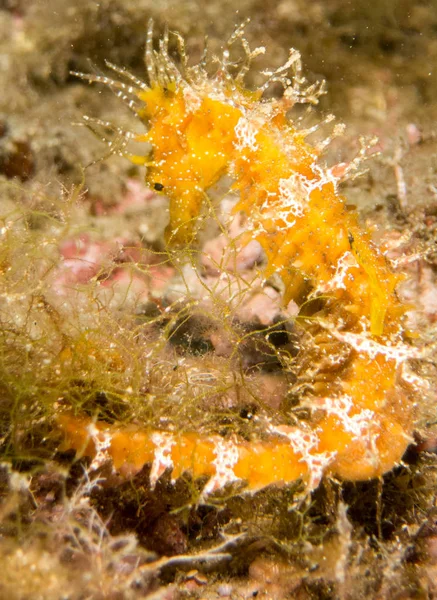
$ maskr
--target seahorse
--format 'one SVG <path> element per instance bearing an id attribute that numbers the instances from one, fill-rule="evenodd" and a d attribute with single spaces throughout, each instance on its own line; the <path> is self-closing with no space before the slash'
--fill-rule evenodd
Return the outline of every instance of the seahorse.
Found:
<path id="1" fill-rule="evenodd" d="M 338 188 L 339 180 L 320 160 L 323 144 L 313 145 L 307 140 L 312 130 L 300 130 L 287 114 L 296 102 L 316 102 L 320 87 L 307 84 L 301 73 L 300 53 L 292 49 L 284 66 L 267 73 L 267 81 L 256 90 L 246 89 L 244 81 L 253 59 L 264 51 L 264 47 L 251 51 L 244 37 L 244 24 L 238 27 L 227 43 L 215 74 L 209 74 L 205 61 L 189 67 L 181 35 L 176 34 L 181 64 L 177 65 L 169 55 L 167 31 L 155 51 L 153 44 L 153 26 L 149 24 L 146 46 L 147 84 L 123 68 L 108 64 L 122 79 L 117 81 L 105 76 L 75 73 L 79 78 L 109 86 L 127 103 L 147 129 L 145 134 L 126 134 L 124 139 L 150 143 L 152 151 L 146 156 L 124 154 L 135 164 L 146 166 L 145 184 L 170 198 L 170 219 L 166 231 L 167 244 L 179 247 L 194 243 L 197 221 L 209 189 L 225 175 L 233 178 L 232 190 L 238 197 L 234 211 L 246 214 L 246 231 L 239 244 L 257 240 L 265 253 L 265 278 L 276 275 L 282 280 L 284 305 L 292 300 L 301 307 L 316 299 L 323 307 L 313 316 L 324 340 L 336 340 L 350 348 L 350 358 L 339 370 L 340 386 L 326 385 L 324 395 L 308 395 L 301 400 L 313 413 L 310 421 L 299 426 L 270 426 L 266 439 L 249 441 L 235 437 L 207 436 L 194 432 L 154 431 L 95 423 L 66 414 L 58 420 L 66 435 L 66 445 L 92 455 L 106 439 L 106 451 L 117 469 L 124 463 L 139 466 L 152 462 L 152 483 L 167 468 L 175 479 L 185 471 L 211 477 L 206 489 L 207 493 L 237 479 L 246 481 L 250 489 L 303 478 L 313 489 L 325 473 L 349 480 L 364 480 L 382 475 L 399 463 L 412 437 L 414 406 L 408 386 L 402 382 L 402 370 L 411 350 L 404 340 L 403 317 L 405 310 L 395 291 L 401 276 L 393 272 L 381 251 L 373 243 L 369 233 L 359 227 L 357 214 L 349 209 Z M 265 98 L 265 92 L 272 83 L 283 85 L 281 98 Z M 231 49 L 240 40 L 245 59 L 230 60 Z"/>

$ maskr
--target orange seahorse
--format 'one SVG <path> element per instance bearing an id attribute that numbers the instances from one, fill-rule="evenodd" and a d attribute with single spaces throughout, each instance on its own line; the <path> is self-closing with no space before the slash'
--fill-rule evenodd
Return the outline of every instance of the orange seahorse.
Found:
<path id="1" fill-rule="evenodd" d="M 324 307 L 318 318 L 319 327 L 331 338 L 350 346 L 351 358 L 341 372 L 341 387 L 332 393 L 328 385 L 325 397 L 306 396 L 301 402 L 312 410 L 312 420 L 301 427 L 271 426 L 266 440 L 249 442 L 243 439 L 123 428 L 65 415 L 58 420 L 66 435 L 65 445 L 94 456 L 103 446 L 117 469 L 124 463 L 138 467 L 152 462 L 152 483 L 168 468 L 175 478 L 185 471 L 210 476 L 206 493 L 237 479 L 245 480 L 252 490 L 271 483 L 303 478 L 313 488 L 325 473 L 356 481 L 379 476 L 398 463 L 411 439 L 414 407 L 406 385 L 401 384 L 403 364 L 409 355 L 409 347 L 403 343 L 402 306 L 394 292 L 399 279 L 370 238 L 357 224 L 357 216 L 347 208 L 332 171 L 319 163 L 320 149 L 307 143 L 308 132 L 297 129 L 286 113 L 297 102 L 314 102 L 317 94 L 315 86 L 304 88 L 299 53 L 293 50 L 285 65 L 267 74 L 267 82 L 254 92 L 244 88 L 244 77 L 253 58 L 265 49 L 249 50 L 241 25 L 227 43 L 216 74 L 208 76 L 205 65 L 188 66 L 182 40 L 176 33 L 182 64 L 178 67 L 169 56 L 167 32 L 160 42 L 159 50 L 153 49 L 153 30 L 150 24 L 147 37 L 146 60 L 149 81 L 147 85 L 125 70 L 110 65 L 125 81 L 115 81 L 107 77 L 75 73 L 85 80 L 106 84 L 123 98 L 148 128 L 148 133 L 129 137 L 152 144 L 151 156 L 128 156 L 134 163 L 147 166 L 146 184 L 170 198 L 170 221 L 165 234 L 170 244 L 190 244 L 193 238 L 197 219 L 208 189 L 224 175 L 232 176 L 234 190 L 240 194 L 234 210 L 247 214 L 247 230 L 242 244 L 254 239 L 262 245 L 266 259 L 265 277 L 278 273 L 284 285 L 284 303 L 294 300 L 299 306 L 313 299 L 323 299 Z M 230 46 L 240 39 L 246 58 L 237 63 L 230 60 Z M 274 81 L 284 87 L 281 99 L 264 99 L 263 94 Z"/>

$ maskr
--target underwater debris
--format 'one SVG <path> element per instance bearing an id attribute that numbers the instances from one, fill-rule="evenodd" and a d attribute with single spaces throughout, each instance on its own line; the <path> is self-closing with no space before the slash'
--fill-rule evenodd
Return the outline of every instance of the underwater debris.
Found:
<path id="1" fill-rule="evenodd" d="M 169 55 L 167 31 L 159 43 L 159 51 L 153 48 L 153 26 L 149 25 L 146 48 L 147 84 L 124 69 L 108 64 L 122 79 L 118 81 L 105 76 L 73 73 L 86 81 L 105 84 L 124 100 L 149 130 L 146 134 L 127 133 L 103 121 L 85 119 L 95 133 L 112 128 L 116 141 L 108 140 L 112 151 L 123 154 L 136 165 L 147 166 L 146 185 L 170 198 L 170 221 L 165 234 L 172 256 L 193 244 L 203 205 L 209 205 L 208 190 L 225 175 L 233 178 L 232 190 L 240 195 L 232 212 L 246 214 L 245 232 L 237 238 L 239 249 L 256 240 L 263 249 L 267 263 L 262 277 L 280 276 L 284 306 L 293 301 L 300 309 L 296 320 L 312 339 L 313 349 L 324 368 L 298 373 L 306 387 L 298 399 L 307 416 L 295 425 L 264 419 L 264 438 L 257 440 L 190 432 L 110 425 L 66 413 L 57 419 L 65 435 L 64 446 L 96 458 L 102 451 L 116 469 L 128 464 L 138 471 L 145 463 L 152 463 L 151 485 L 168 469 L 175 480 L 186 471 L 209 478 L 203 496 L 241 479 L 252 489 L 301 478 L 314 490 L 325 473 L 347 480 L 364 480 L 378 477 L 399 463 L 411 439 L 415 413 L 411 387 L 403 377 L 402 364 L 413 355 L 403 325 L 404 308 L 394 291 L 401 277 L 392 271 L 386 259 L 359 225 L 339 193 L 337 171 L 321 166 L 320 155 L 330 138 L 314 146 L 306 140 L 315 129 L 301 130 L 288 118 L 288 111 L 297 103 L 315 103 L 324 86 L 305 84 L 298 51 L 292 50 L 285 65 L 265 73 L 266 81 L 255 92 L 244 88 L 244 78 L 254 58 L 265 51 L 264 47 L 251 51 L 244 36 L 244 25 L 238 27 L 226 45 L 214 75 L 209 75 L 206 58 L 198 65 L 189 67 L 182 38 L 175 33 L 181 64 L 177 65 Z M 130 141 L 150 143 L 150 156 L 130 155 L 125 149 Z M 284 90 L 280 99 L 263 97 L 272 84 L 280 84 Z M 245 58 L 232 60 L 235 42 L 241 42 Z"/>

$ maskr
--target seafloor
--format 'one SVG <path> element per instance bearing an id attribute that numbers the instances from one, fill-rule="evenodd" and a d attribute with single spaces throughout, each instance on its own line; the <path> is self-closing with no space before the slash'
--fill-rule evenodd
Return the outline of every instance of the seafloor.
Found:
<path id="1" fill-rule="evenodd" d="M 437 197 L 437 1 L 413 0 L 207 0 L 0 0 L 0 597 L 13 600 L 162 599 L 196 598 L 401 599 L 437 597 L 436 451 Z M 200 483 L 187 478 L 174 483 L 165 474 L 152 491 L 149 483 L 150 465 L 136 473 L 113 473 L 111 467 L 76 455 L 63 445 L 55 420 L 68 407 L 91 418 L 156 427 L 168 418 L 176 429 L 190 423 L 204 431 L 235 431 L 249 437 L 251 413 L 292 410 L 300 382 L 280 374 L 283 359 L 270 351 L 273 344 L 293 357 L 293 330 L 273 327 L 279 309 L 275 287 L 267 299 L 251 289 L 238 312 L 241 347 L 235 372 L 229 373 L 229 341 L 216 323 L 221 306 L 199 305 L 199 278 L 188 268 L 178 268 L 178 256 L 166 254 L 163 234 L 167 219 L 167 199 L 144 187 L 142 170 L 114 153 L 83 125 L 83 114 L 138 132 L 139 122 L 109 89 L 89 85 L 69 72 L 106 72 L 105 59 L 144 78 L 145 34 L 149 17 L 154 19 L 157 39 L 166 26 L 184 36 L 191 62 L 200 60 L 206 34 L 211 54 L 217 53 L 238 24 L 250 17 L 245 32 L 251 46 L 264 45 L 267 53 L 257 58 L 246 79 L 249 87 L 260 84 L 262 70 L 285 63 L 290 46 L 299 49 L 308 81 L 326 79 L 327 91 L 310 115 L 297 115 L 311 125 L 332 113 L 347 126 L 344 135 L 332 140 L 324 158 L 329 165 L 352 162 L 364 147 L 356 175 L 344 182 L 342 191 L 359 211 L 361 221 L 406 276 L 398 292 L 409 306 L 408 327 L 421 354 L 411 365 L 418 386 L 415 435 L 401 465 L 380 479 L 352 484 L 326 478 L 309 497 L 299 485 L 266 488 L 253 495 L 232 489 L 204 501 Z M 202 260 L 205 278 L 216 278 L 224 241 L 215 225 L 208 224 L 198 243 L 207 250 Z M 248 252 L 237 259 L 252 266 L 259 260 Z M 278 342 L 263 342 L 266 323 Z M 115 146 L 123 141 L 107 128 Z M 227 181 L 213 193 L 224 196 Z"/>

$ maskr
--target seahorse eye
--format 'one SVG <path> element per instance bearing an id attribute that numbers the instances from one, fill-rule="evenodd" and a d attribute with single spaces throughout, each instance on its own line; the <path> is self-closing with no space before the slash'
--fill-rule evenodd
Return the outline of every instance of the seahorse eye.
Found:
<path id="1" fill-rule="evenodd" d="M 164 185 L 160 183 L 156 182 L 153 184 L 153 188 L 158 192 L 163 191 L 164 187 Z"/>

